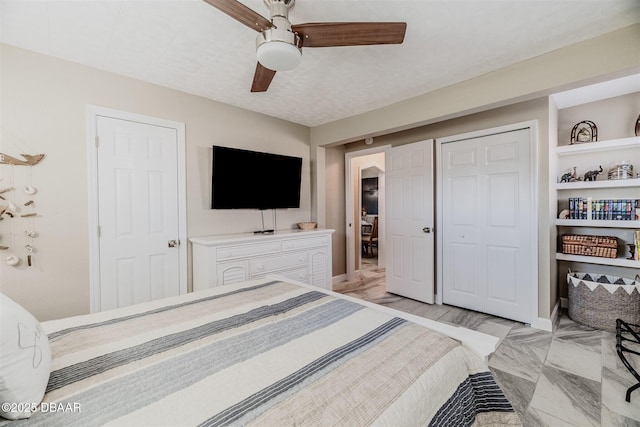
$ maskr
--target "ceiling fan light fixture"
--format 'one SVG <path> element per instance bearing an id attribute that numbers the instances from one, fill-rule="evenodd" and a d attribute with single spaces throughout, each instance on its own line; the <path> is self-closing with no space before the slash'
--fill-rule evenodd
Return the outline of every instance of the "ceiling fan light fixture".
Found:
<path id="1" fill-rule="evenodd" d="M 294 32 L 279 30 L 275 27 L 259 34 L 257 40 L 257 59 L 260 64 L 266 68 L 276 71 L 287 71 L 296 68 L 301 62 L 301 50 L 298 46 L 298 36 Z"/>

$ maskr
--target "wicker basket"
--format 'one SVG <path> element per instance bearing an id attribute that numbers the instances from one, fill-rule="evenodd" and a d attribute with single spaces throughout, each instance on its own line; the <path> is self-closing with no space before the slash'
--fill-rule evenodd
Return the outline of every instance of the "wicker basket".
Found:
<path id="1" fill-rule="evenodd" d="M 617 317 L 628 323 L 640 323 L 640 277 L 636 275 L 636 280 L 607 275 L 585 273 L 569 272 L 567 276 L 569 301 L 569 317 L 576 322 L 598 329 L 611 332 L 615 332 Z"/>
<path id="2" fill-rule="evenodd" d="M 612 258 L 616 258 L 618 243 L 616 237 L 602 236 L 578 235 L 562 235 L 562 252 L 566 254 Z"/>

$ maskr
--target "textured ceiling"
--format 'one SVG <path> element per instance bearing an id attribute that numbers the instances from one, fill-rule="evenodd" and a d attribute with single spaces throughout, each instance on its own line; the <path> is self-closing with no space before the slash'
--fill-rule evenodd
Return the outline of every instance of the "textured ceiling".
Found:
<path id="1" fill-rule="evenodd" d="M 455 83 L 640 21 L 640 1 L 636 0 L 474 0 L 468 1 L 446 0 L 297 0 L 290 14 L 291 23 L 355 21 L 407 21 L 405 43 L 397 45 L 303 49 L 303 63 L 295 70 L 277 73 L 268 91 L 264 93 L 250 93 L 255 65 L 255 32 L 200 0 L 168 1 L 94 1 L 17 1 L 1 0 L 0 18 L 2 42 L 179 90 L 308 126 L 315 126 L 375 109 Z M 241 0 L 245 5 L 268 18 L 268 11 L 261 0 Z M 590 59 L 585 51 L 586 65 Z"/>

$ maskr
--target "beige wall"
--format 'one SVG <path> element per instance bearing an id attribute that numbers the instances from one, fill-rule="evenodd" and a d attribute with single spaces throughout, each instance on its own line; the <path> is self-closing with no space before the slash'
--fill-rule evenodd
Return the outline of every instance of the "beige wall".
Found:
<path id="1" fill-rule="evenodd" d="M 345 174 L 344 151 L 344 146 L 325 148 L 325 169 L 326 199 L 324 204 L 326 223 L 326 228 L 330 228 L 335 230 L 332 241 L 333 247 L 333 261 L 332 268 L 334 277 L 346 273 L 346 238 L 345 215 L 345 183 L 344 178 Z"/>
<path id="2" fill-rule="evenodd" d="M 261 226 L 259 211 L 214 211 L 208 208 L 210 201 L 210 146 L 216 144 L 298 156 L 303 158 L 303 176 L 301 209 L 278 210 L 278 228 L 292 228 L 296 222 L 307 221 L 311 218 L 309 128 L 180 92 L 1 44 L 1 117 L 0 152 L 12 155 L 42 153 L 47 154 L 42 163 L 32 168 L 1 165 L 0 170 L 0 189 L 13 184 L 19 189 L 30 179 L 39 190 L 35 198 L 38 217 L 34 219 L 7 219 L 0 221 L 0 245 L 11 245 L 12 249 L 1 253 L 0 266 L 0 290 L 23 305 L 42 320 L 87 313 L 89 309 L 88 200 L 85 109 L 88 104 L 186 123 L 187 213 L 188 236 L 251 231 Z M 23 230 L 32 227 L 41 234 L 34 241 L 33 267 L 26 267 L 24 262 L 16 268 L 7 266 L 3 260 L 11 251 L 24 258 L 26 241 Z M 14 197 L 21 201 L 23 195 L 16 191 Z"/>

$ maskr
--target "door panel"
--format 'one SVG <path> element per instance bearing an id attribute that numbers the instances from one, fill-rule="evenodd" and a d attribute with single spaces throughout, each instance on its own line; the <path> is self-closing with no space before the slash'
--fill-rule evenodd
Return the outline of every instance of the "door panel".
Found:
<path id="1" fill-rule="evenodd" d="M 516 131 L 442 144 L 442 196 L 443 302 L 524 322 L 532 322 L 530 302 L 537 285 L 532 281 L 534 264 L 531 249 L 533 208 L 531 183 L 530 136 L 529 128 Z"/>
<path id="2" fill-rule="evenodd" d="M 517 248 L 488 246 L 487 251 L 487 281 L 488 287 L 487 298 L 494 299 L 504 302 L 517 303 L 517 287 L 513 285 L 517 282 L 517 274 L 516 270 L 517 260 Z"/>
<path id="3" fill-rule="evenodd" d="M 177 247 L 169 247 L 168 240 L 177 240 L 179 236 L 178 201 L 177 135 L 175 129 L 99 116 L 96 125 L 99 143 L 97 151 L 100 272 L 100 310 L 125 306 L 168 296 L 178 295 L 180 291 L 180 280 L 179 251 Z"/>
<path id="4" fill-rule="evenodd" d="M 434 240 L 433 227 L 434 223 L 433 204 L 434 197 L 433 186 L 433 141 L 429 140 L 397 147 L 388 150 L 385 162 L 386 166 L 386 202 L 387 222 L 386 226 L 387 250 L 387 278 L 386 283 L 387 291 L 428 303 L 434 303 Z"/>
<path id="5" fill-rule="evenodd" d="M 519 195 L 518 175 L 513 173 L 508 174 L 492 174 L 487 177 L 487 193 L 488 203 L 487 207 L 488 225 L 491 227 L 504 227 L 513 228 L 517 226 L 518 207 Z"/>
<path id="6" fill-rule="evenodd" d="M 476 245 L 465 243 L 453 243 L 450 245 L 452 258 L 464 261 L 462 264 L 467 266 L 467 268 L 460 268 L 460 265 L 453 264 L 450 268 L 453 273 L 451 284 L 452 291 L 462 294 L 466 294 L 471 298 L 475 298 L 477 294 L 477 289 L 476 282 L 477 272 L 475 260 L 477 256 L 478 249 Z"/>

